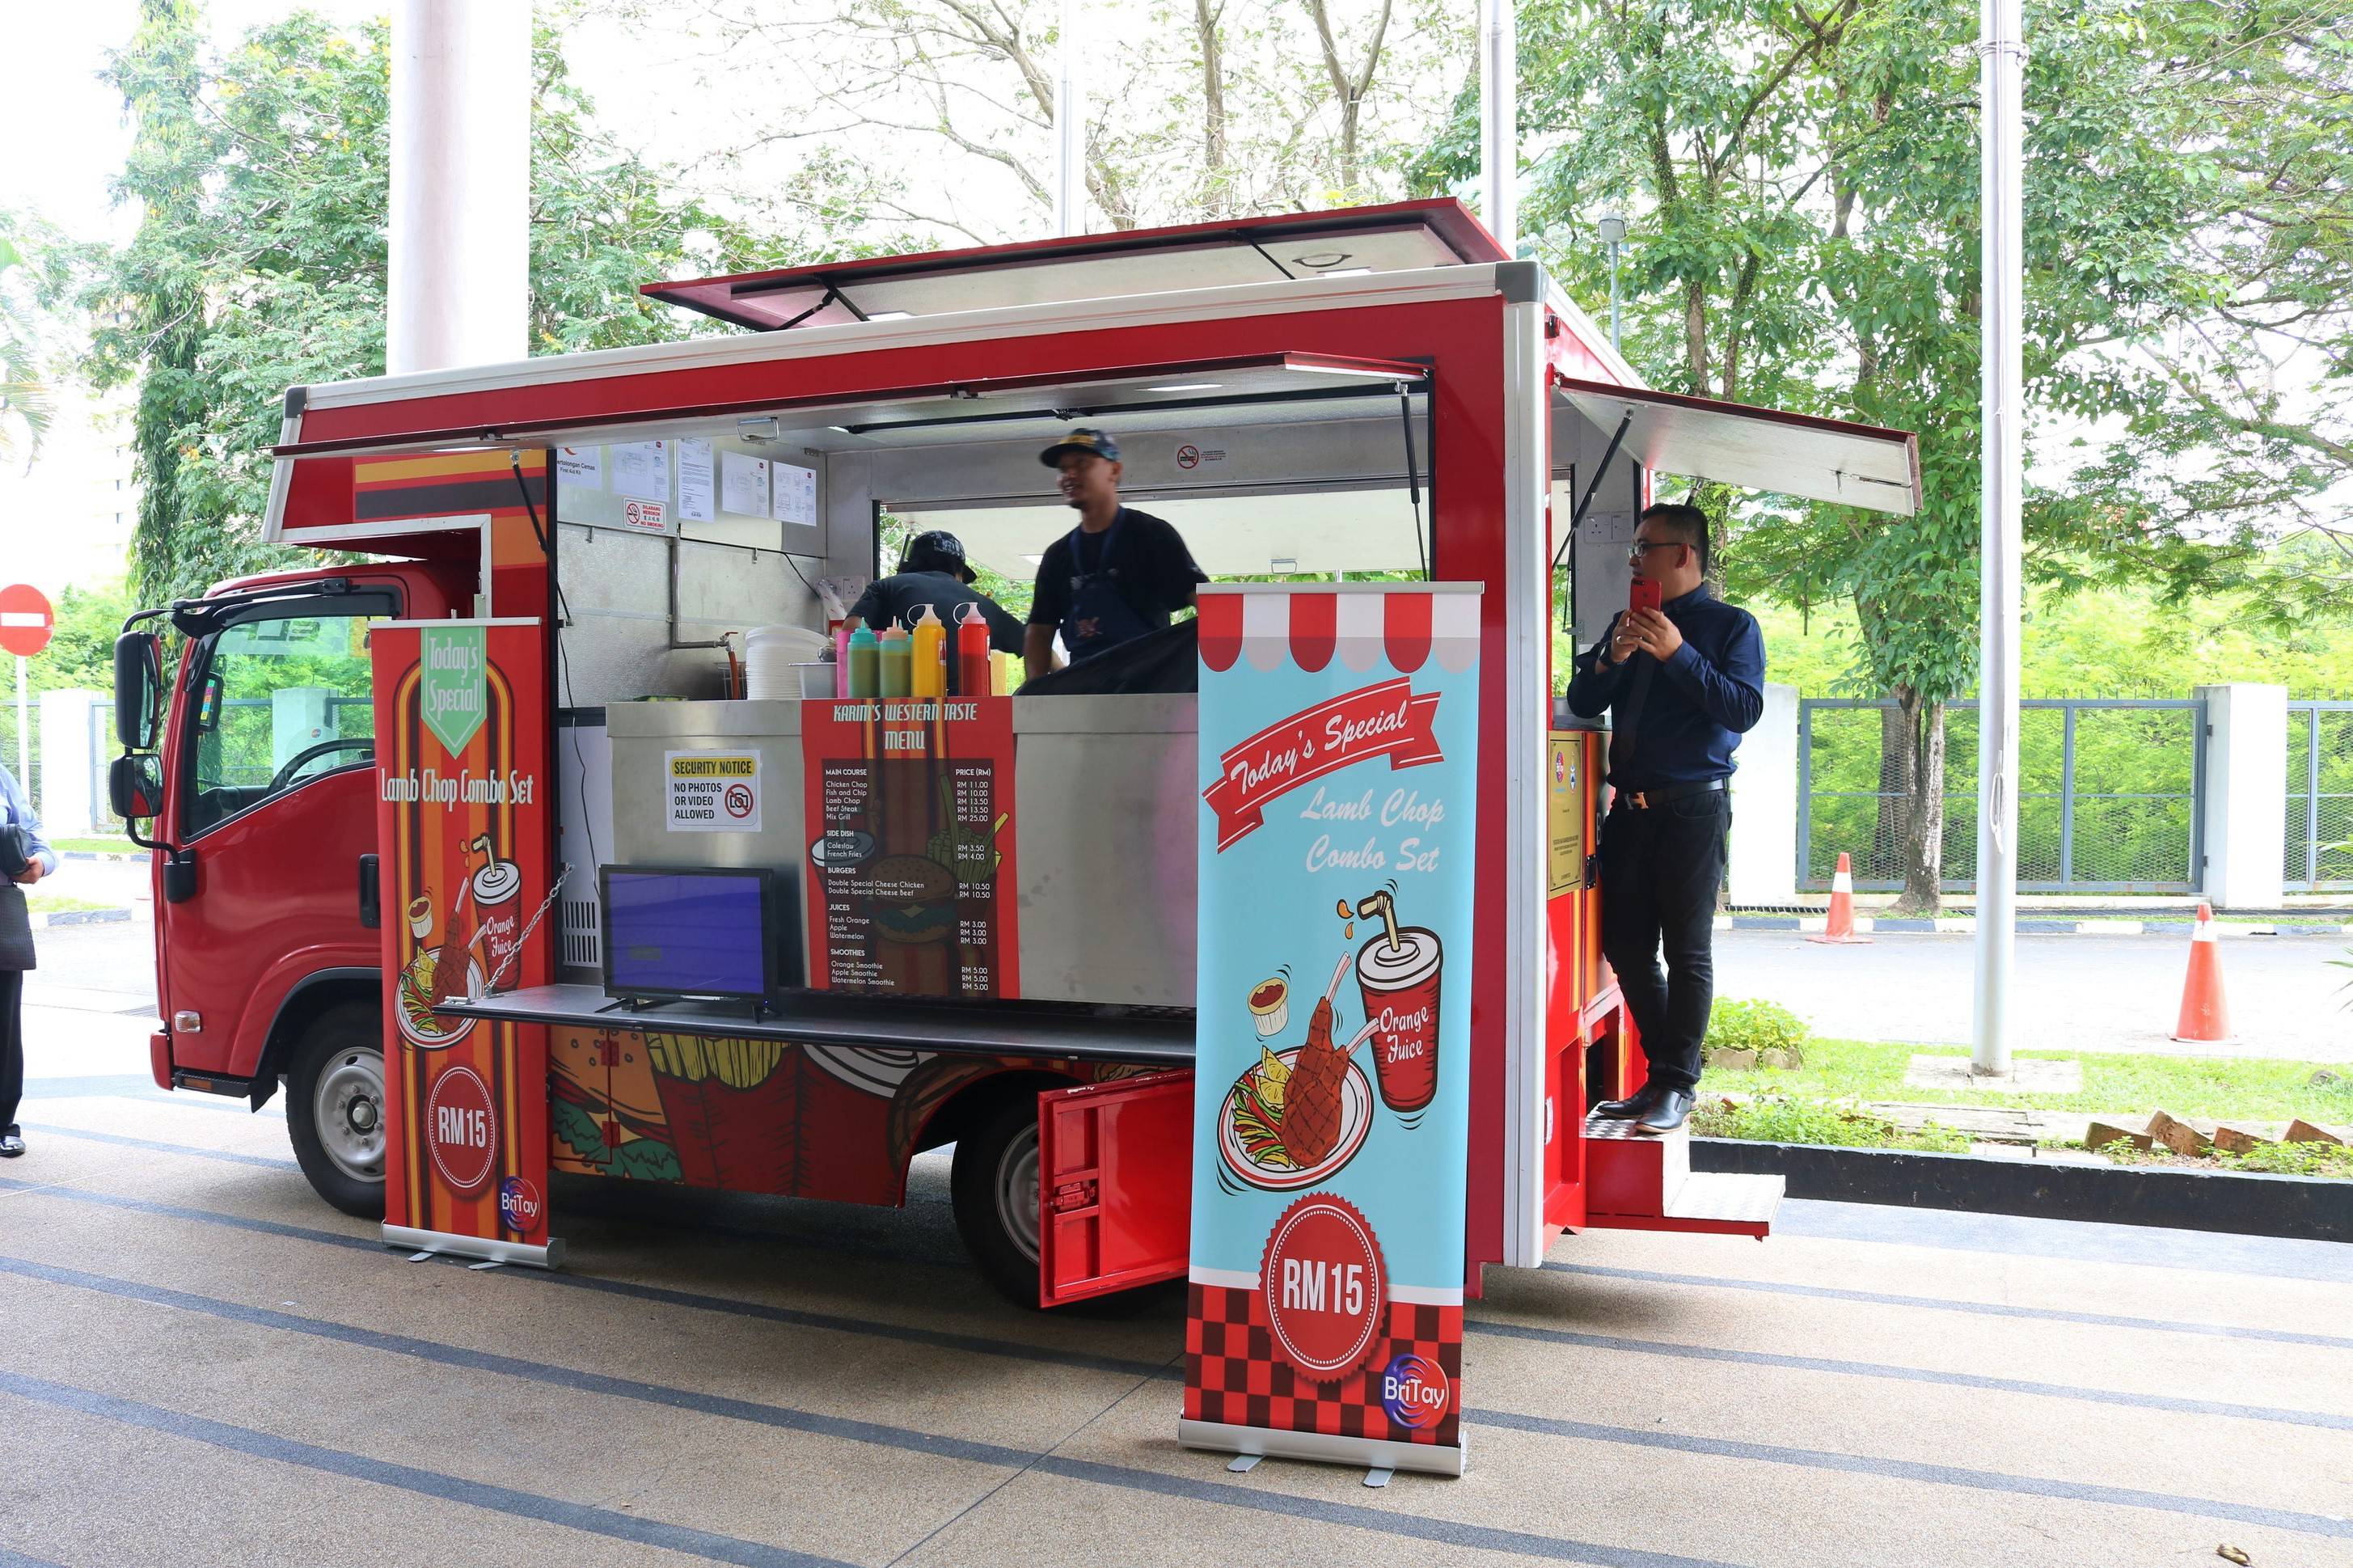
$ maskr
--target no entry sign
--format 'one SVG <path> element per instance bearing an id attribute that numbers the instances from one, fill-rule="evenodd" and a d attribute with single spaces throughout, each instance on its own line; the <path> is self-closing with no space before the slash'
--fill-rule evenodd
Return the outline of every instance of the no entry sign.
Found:
<path id="1" fill-rule="evenodd" d="M 45 595 L 30 585 L 17 584 L 0 588 L 0 651 L 28 658 L 41 653 L 50 641 L 54 627 L 54 609 Z"/>

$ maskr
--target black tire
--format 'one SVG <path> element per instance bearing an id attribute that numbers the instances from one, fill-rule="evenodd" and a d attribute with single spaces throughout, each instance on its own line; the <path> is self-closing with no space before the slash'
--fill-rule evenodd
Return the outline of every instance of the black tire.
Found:
<path id="1" fill-rule="evenodd" d="M 1033 1095 L 1020 1095 L 987 1118 L 971 1135 L 957 1139 L 950 1183 L 955 1218 L 965 1247 L 987 1281 L 1008 1300 L 1033 1310 L 1039 1308 L 1040 1274 L 1036 1234 L 1039 1204 L 1037 1190 L 1037 1101 Z M 1027 1224 L 1007 1213 L 1026 1204 Z"/>
<path id="2" fill-rule="evenodd" d="M 378 1007 L 353 1001 L 331 1007 L 312 1022 L 294 1048 L 287 1073 L 289 1133 L 300 1167 L 316 1192 L 331 1205 L 353 1217 L 381 1221 L 385 1211 L 383 1167 L 383 1023 Z M 366 1160 L 369 1129 L 373 1131 L 374 1160 Z M 365 1088 L 372 1070 L 374 1094 Z"/>

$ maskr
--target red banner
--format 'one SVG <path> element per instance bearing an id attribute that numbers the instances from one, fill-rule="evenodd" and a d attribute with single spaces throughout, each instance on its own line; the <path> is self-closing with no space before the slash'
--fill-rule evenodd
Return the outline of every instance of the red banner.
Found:
<path id="1" fill-rule="evenodd" d="M 1261 824 L 1263 807 L 1284 792 L 1355 764 L 1385 757 L 1393 769 L 1444 760 L 1431 728 L 1439 700 L 1436 693 L 1413 694 L 1409 679 L 1399 677 L 1339 695 L 1266 727 L 1222 754 L 1219 779 L 1204 791 L 1204 799 L 1218 816 L 1218 850 L 1222 852 Z"/>
<path id="2" fill-rule="evenodd" d="M 552 922 L 538 922 L 549 901 L 553 769 L 548 765 L 543 624 L 528 620 L 379 624 L 373 631 L 386 1010 L 385 1031 L 385 1222 L 388 1227 L 451 1238 L 450 1251 L 468 1252 L 466 1242 L 547 1245 L 547 1033 L 544 1027 L 452 1018 L 436 1011 L 442 999 L 544 984 L 553 977 Z"/>

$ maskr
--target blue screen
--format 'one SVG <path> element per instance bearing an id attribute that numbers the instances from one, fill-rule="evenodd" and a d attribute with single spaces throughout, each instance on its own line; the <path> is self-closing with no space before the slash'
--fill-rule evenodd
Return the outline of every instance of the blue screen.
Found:
<path id="1" fill-rule="evenodd" d="M 602 936 L 608 956 L 609 991 L 620 994 L 691 994 L 760 996 L 768 989 L 764 957 L 769 939 L 764 922 L 764 873 L 684 874 L 613 869 L 607 874 L 607 903 Z"/>

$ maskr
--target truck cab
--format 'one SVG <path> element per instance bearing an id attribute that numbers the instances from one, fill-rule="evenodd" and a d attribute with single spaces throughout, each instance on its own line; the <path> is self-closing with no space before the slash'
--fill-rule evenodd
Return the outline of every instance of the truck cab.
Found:
<path id="1" fill-rule="evenodd" d="M 336 1206 L 363 1216 L 381 1213 L 383 1172 L 381 993 L 373 781 L 375 749 L 368 639 L 374 624 L 403 617 L 439 617 L 470 605 L 473 582 L 446 566 L 411 562 L 263 575 L 221 584 L 203 598 L 138 616 L 117 649 L 118 727 L 127 755 L 115 766 L 115 806 L 152 851 L 160 1029 L 151 1037 L 151 1069 L 159 1086 L 243 1097 L 258 1109 L 287 1083 L 291 1140 L 307 1177 Z M 165 685 L 164 636 L 179 642 L 176 671 Z"/>

